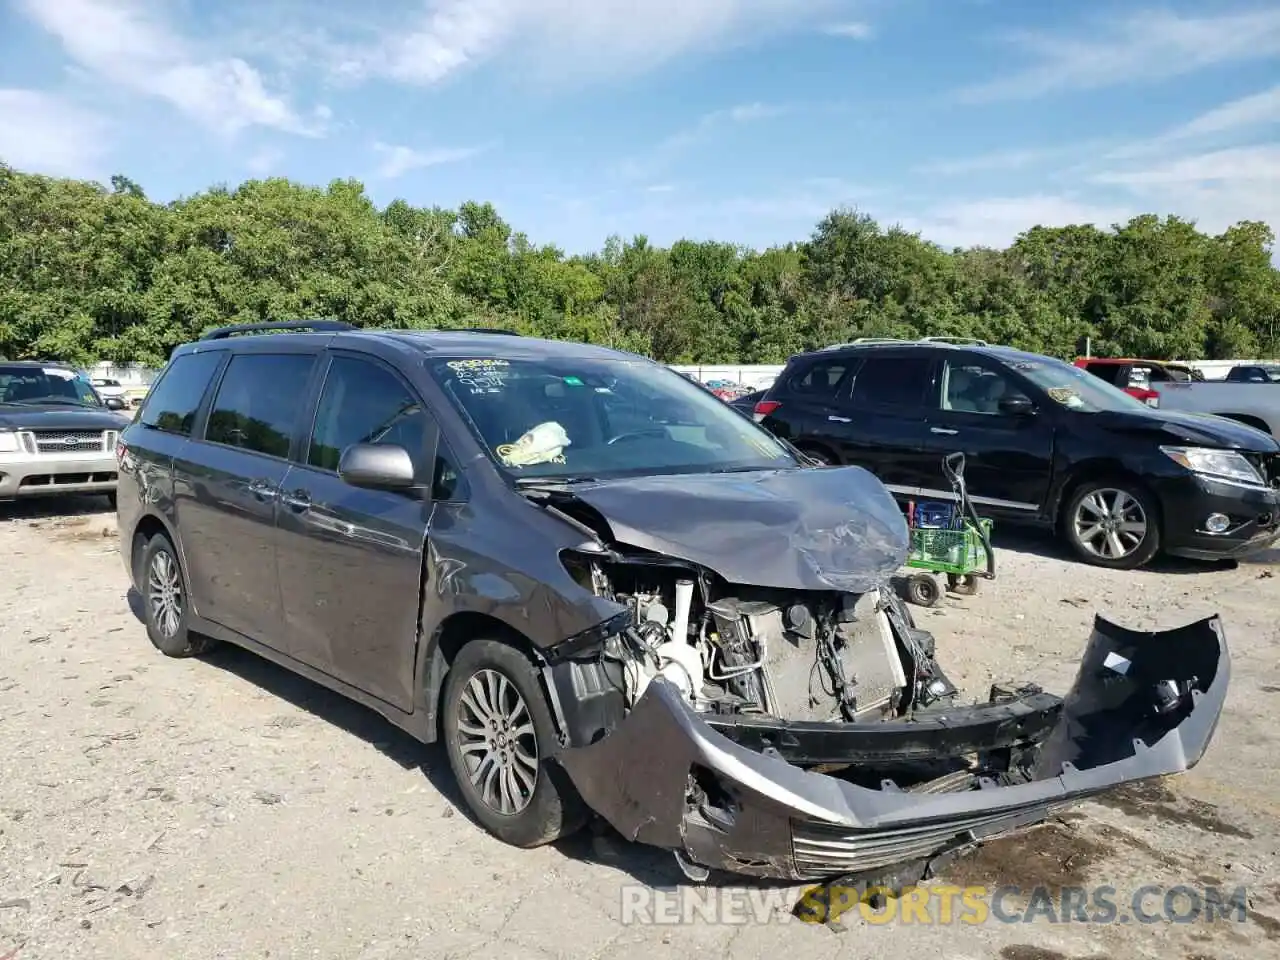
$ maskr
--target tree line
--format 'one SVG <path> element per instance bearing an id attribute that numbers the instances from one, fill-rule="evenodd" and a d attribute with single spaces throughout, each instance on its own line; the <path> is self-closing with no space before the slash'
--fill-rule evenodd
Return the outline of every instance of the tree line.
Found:
<path id="1" fill-rule="evenodd" d="M 1096 354 L 1191 359 L 1280 355 L 1280 274 L 1271 263 L 1273 232 L 1262 222 L 1242 222 L 1213 237 L 1182 218 L 1143 215 L 1108 230 L 1086 225 L 1030 228 L 1006 249 L 945 249 L 851 209 L 833 210 L 804 241 L 759 251 L 729 242 L 682 240 L 662 249 L 641 236 L 608 238 L 599 252 L 571 256 L 516 231 L 489 203 L 465 202 L 457 210 L 415 207 L 400 199 L 379 210 L 355 179 L 314 187 L 274 178 L 218 187 L 168 203 L 156 203 L 128 177 L 113 176 L 109 185 L 28 174 L 0 163 L 0 357 L 160 364 L 173 346 L 228 323 L 326 317 L 372 328 L 501 327 L 531 335 L 591 342 L 639 352 L 668 363 L 779 363 L 795 352 L 863 336 L 967 335 L 1061 357 L 1074 356 L 1087 335 Z"/>

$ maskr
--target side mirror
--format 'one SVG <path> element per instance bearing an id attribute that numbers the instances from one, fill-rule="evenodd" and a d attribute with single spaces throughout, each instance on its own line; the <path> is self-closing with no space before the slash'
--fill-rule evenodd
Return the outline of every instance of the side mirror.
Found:
<path id="1" fill-rule="evenodd" d="M 126 409 L 126 404 L 120 397 L 109 397 L 104 399 L 104 405 L 106 409 L 116 411 L 122 410 Z"/>
<path id="2" fill-rule="evenodd" d="M 351 445 L 343 451 L 338 468 L 339 477 L 351 486 L 377 489 L 402 490 L 414 487 L 417 482 L 415 467 L 409 452 L 402 446 L 363 443 Z"/>
<path id="3" fill-rule="evenodd" d="M 1034 414 L 1035 407 L 1031 400 L 1024 396 L 1013 396 L 1000 399 L 998 407 L 1000 412 L 1005 415 L 1012 416 L 1028 416 Z"/>

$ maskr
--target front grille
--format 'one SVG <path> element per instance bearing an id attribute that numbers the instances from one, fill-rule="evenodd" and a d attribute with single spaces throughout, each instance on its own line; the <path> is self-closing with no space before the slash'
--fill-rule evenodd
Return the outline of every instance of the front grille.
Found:
<path id="1" fill-rule="evenodd" d="M 105 431 L 64 431 L 34 431 L 34 438 L 38 452 L 44 454 L 54 454 L 72 452 L 102 451 L 107 449 Z"/>

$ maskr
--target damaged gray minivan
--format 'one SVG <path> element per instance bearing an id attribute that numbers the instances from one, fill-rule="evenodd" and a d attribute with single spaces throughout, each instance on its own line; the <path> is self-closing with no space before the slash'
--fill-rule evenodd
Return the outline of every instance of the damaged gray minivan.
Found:
<path id="1" fill-rule="evenodd" d="M 245 647 L 369 706 L 425 742 L 441 739 L 473 816 L 497 837 L 521 847 L 554 841 L 597 814 L 628 838 L 672 850 L 690 877 L 715 869 L 794 880 L 856 875 L 930 858 L 1044 818 L 1057 808 L 1132 780 L 1187 770 L 1199 760 L 1213 735 L 1229 680 L 1229 659 L 1217 617 L 1161 633 L 1137 633 L 1097 619 L 1072 688 L 1061 698 L 1025 681 L 993 685 L 985 702 L 964 703 L 938 663 L 934 641 L 887 586 L 908 550 L 905 519 L 889 492 L 862 468 L 817 467 L 734 409 L 662 365 L 614 350 L 486 332 L 371 331 L 321 322 L 226 328 L 178 348 L 120 443 L 119 519 L 126 569 L 143 600 L 150 639 L 166 655 L 192 656 L 223 640 Z"/>

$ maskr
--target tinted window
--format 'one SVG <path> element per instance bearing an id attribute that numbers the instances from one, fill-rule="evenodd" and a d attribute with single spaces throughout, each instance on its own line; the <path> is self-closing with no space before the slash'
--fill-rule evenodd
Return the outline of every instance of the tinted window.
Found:
<path id="1" fill-rule="evenodd" d="M 1123 373 L 1126 385 L 1128 385 L 1129 373 L 1128 368 L 1118 364 L 1088 364 L 1085 369 L 1090 373 L 1106 382 L 1114 384 L 1118 383 Z"/>
<path id="2" fill-rule="evenodd" d="M 343 451 L 354 443 L 400 445 L 410 452 L 421 476 L 423 472 L 428 416 L 420 402 L 396 375 L 379 363 L 339 355 L 330 365 L 316 414 L 307 459 L 309 465 L 336 472 Z"/>
<path id="3" fill-rule="evenodd" d="M 24 405 L 46 405 L 101 406 L 100 399 L 85 376 L 70 368 L 57 366 L 43 368 L 29 365 L 19 366 L 0 366 L 0 402 Z"/>
<path id="4" fill-rule="evenodd" d="M 835 395 L 849 368 L 848 361 L 820 361 L 790 381 L 791 390 L 796 393 L 818 397 L 827 397 Z"/>
<path id="5" fill-rule="evenodd" d="M 961 361 L 948 361 L 943 371 L 942 405 L 943 410 L 990 415 L 1001 415 L 1000 403 L 1003 398 L 1025 398 L 1025 393 L 1008 377 L 983 365 Z"/>
<path id="6" fill-rule="evenodd" d="M 244 354 L 232 357 L 217 393 L 206 430 L 206 440 L 278 457 L 287 457 L 294 428 L 306 396 L 307 384 L 314 361 L 314 356 L 302 354 Z"/>
<path id="7" fill-rule="evenodd" d="M 854 383 L 853 398 L 856 403 L 884 406 L 922 406 L 925 391 L 928 386 L 932 363 L 931 359 L 925 356 L 908 357 L 870 357 L 865 360 Z"/>
<path id="8" fill-rule="evenodd" d="M 186 436 L 190 435 L 196 413 L 207 387 L 224 355 L 221 351 L 183 355 L 174 360 L 147 396 L 139 419 L 142 424 L 163 431 Z"/>

